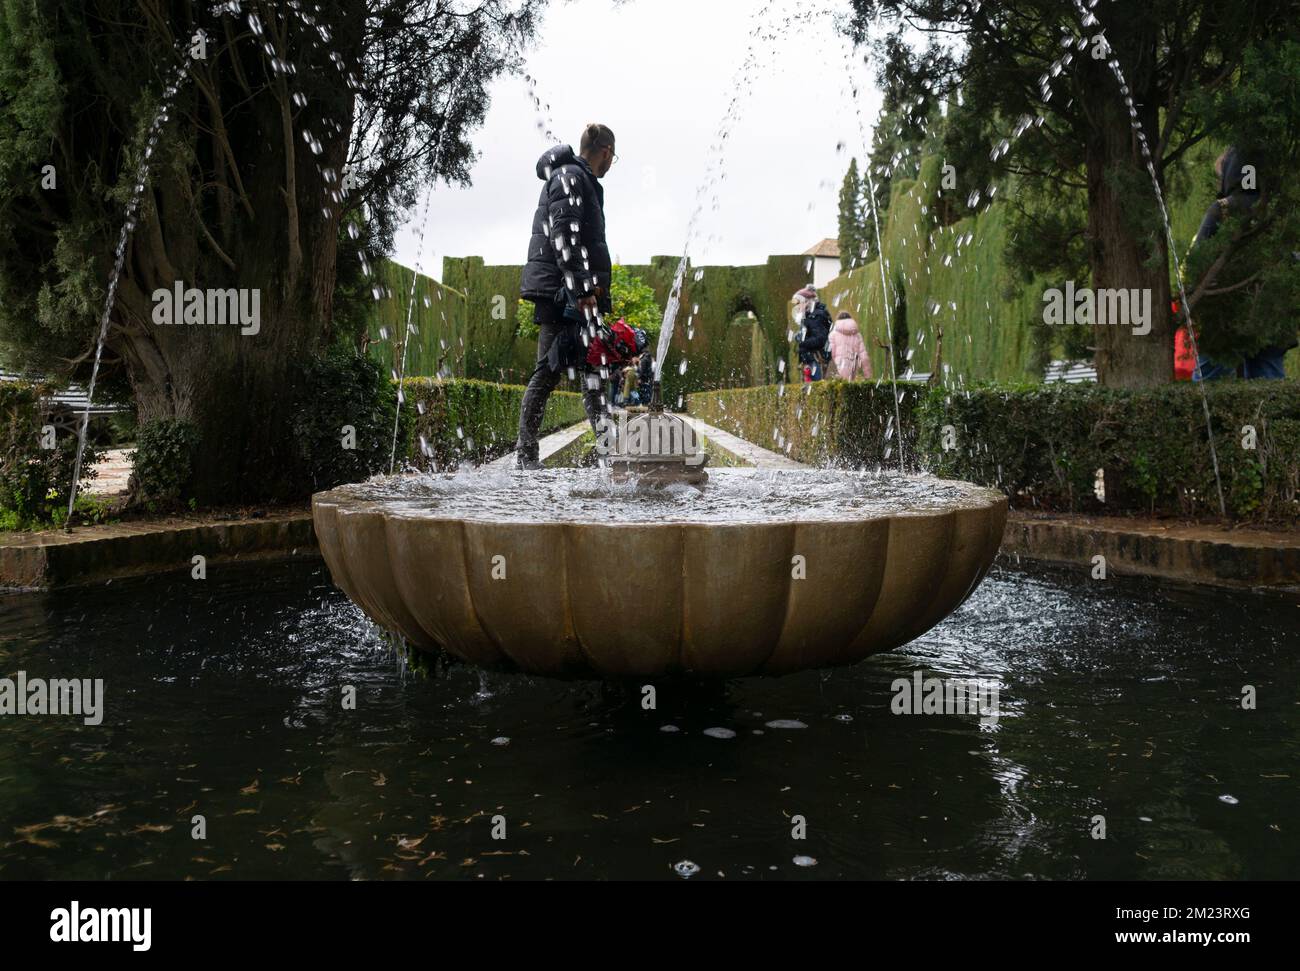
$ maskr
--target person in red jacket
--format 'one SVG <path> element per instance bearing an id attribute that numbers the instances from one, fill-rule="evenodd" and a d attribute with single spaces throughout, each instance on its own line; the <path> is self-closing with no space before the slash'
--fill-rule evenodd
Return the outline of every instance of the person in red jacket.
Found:
<path id="1" fill-rule="evenodd" d="M 1196 359 L 1185 323 L 1175 331 L 1174 375 L 1175 381 L 1192 381 L 1196 363 Z M 1175 300 L 1171 307 L 1172 316 L 1177 319 L 1180 312 L 1180 304 Z"/>

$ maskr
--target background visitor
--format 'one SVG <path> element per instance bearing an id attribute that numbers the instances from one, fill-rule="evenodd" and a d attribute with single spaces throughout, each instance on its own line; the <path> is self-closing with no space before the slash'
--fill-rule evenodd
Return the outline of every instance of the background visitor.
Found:
<path id="1" fill-rule="evenodd" d="M 848 312 L 840 312 L 830 337 L 831 355 L 837 375 L 843 380 L 868 379 L 872 378 L 872 369 L 866 346 L 856 322 Z"/>
<path id="2" fill-rule="evenodd" d="M 805 369 L 805 379 L 809 381 L 822 381 L 824 367 L 830 361 L 829 345 L 831 321 L 827 308 L 818 300 L 816 290 L 810 286 L 798 291 L 793 297 L 795 322 L 801 329 L 798 345 L 798 360 Z"/>

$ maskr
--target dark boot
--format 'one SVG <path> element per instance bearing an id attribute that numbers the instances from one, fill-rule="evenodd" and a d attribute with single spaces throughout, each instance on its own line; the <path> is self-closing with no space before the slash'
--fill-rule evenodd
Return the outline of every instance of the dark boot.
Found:
<path id="1" fill-rule="evenodd" d="M 515 469 L 520 470 L 539 470 L 543 468 L 539 458 L 539 446 L 535 443 L 530 446 L 524 446 L 516 449 L 516 460 Z"/>

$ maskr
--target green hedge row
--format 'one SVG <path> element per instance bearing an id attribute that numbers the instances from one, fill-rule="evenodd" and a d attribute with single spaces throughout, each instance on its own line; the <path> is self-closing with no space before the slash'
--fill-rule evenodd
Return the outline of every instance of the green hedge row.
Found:
<path id="1" fill-rule="evenodd" d="M 453 468 L 463 462 L 481 463 L 497 457 L 512 449 L 516 443 L 524 386 L 506 385 L 472 379 L 444 381 L 413 376 L 403 381 L 404 407 L 415 415 L 409 455 L 412 464 L 424 470 Z M 586 419 L 580 394 L 556 390 L 549 396 L 541 431 L 549 432 Z"/>
<path id="2" fill-rule="evenodd" d="M 1138 392 L 1079 385 L 976 389 L 970 394 L 932 395 L 924 404 L 920 424 L 923 451 L 932 457 L 936 474 L 998 485 L 1022 505 L 1086 512 L 1126 512 L 1194 517 L 1219 515 L 1218 497 L 1200 389 L 1187 383 Z M 1293 521 L 1300 519 L 1300 383 L 1291 381 L 1217 382 L 1206 387 L 1223 490 L 1230 519 Z M 955 433 L 955 447 L 944 451 L 942 437 L 945 424 Z M 1104 470 L 1104 502 L 1096 495 L 1097 470 Z"/>
<path id="3" fill-rule="evenodd" d="M 942 329 L 942 364 L 950 380 L 1037 381 L 1047 360 L 1065 354 L 1057 333 L 1042 326 L 1042 291 L 1064 281 L 1040 278 L 1024 286 L 1003 257 L 1013 226 L 1008 204 L 1000 199 L 978 214 L 941 228 L 936 217 L 942 202 L 942 158 L 925 157 L 913 178 L 895 177 L 881 230 L 892 326 L 897 344 L 911 352 L 910 366 L 917 374 L 931 371 Z M 778 364 L 797 372 L 789 297 L 813 278 L 809 257 L 783 254 L 751 266 L 691 266 L 685 278 L 678 321 L 664 377 L 664 401 L 673 406 L 679 396 L 714 388 L 748 387 L 779 380 Z M 497 382 L 522 381 L 534 366 L 536 338 L 517 335 L 516 315 L 520 265 L 488 266 L 481 257 L 445 257 L 441 284 L 426 278 L 419 279 L 405 374 L 468 377 Z M 876 376 L 889 374 L 880 264 L 874 261 L 826 283 L 819 294 L 834 314 L 846 310 L 860 322 Z M 370 325 L 371 355 L 388 372 L 396 370 L 412 272 L 385 260 L 377 271 L 381 294 Z M 1206 206 L 1204 179 L 1192 178 L 1170 186 L 1170 207 L 1176 239 L 1190 241 Z M 654 256 L 649 263 L 624 267 L 651 286 L 661 309 L 666 304 L 678 263 L 677 256 Z M 1299 349 L 1287 356 L 1288 373 L 1300 377 Z"/>
<path id="4" fill-rule="evenodd" d="M 886 328 L 879 262 L 874 260 L 832 280 L 820 292 L 832 312 L 849 311 L 861 324 L 875 375 L 888 374 L 887 352 L 880 347 L 890 330 L 913 354 L 909 365 L 919 374 L 932 370 L 940 329 L 942 333 L 942 361 L 951 376 L 967 380 L 1025 381 L 1039 379 L 1047 359 L 1064 353 L 1053 332 L 1042 329 L 1043 287 L 1060 285 L 1064 279 L 1037 278 L 1026 284 L 1008 264 L 1004 256 L 1012 229 L 1008 204 L 999 199 L 977 214 L 941 228 L 937 219 L 942 197 L 943 158 L 927 155 L 914 178 L 895 177 L 891 185 L 891 201 L 881 226 L 882 248 L 885 255 L 892 328 Z M 1170 186 L 1169 202 L 1176 238 L 1190 244 L 1209 200 L 1204 197 L 1204 180 L 1190 179 L 1187 188 Z"/>
<path id="5" fill-rule="evenodd" d="M 776 380 L 778 360 L 794 363 L 793 347 L 787 339 L 790 326 L 789 297 L 809 279 L 808 259 L 798 256 L 776 256 L 759 265 L 740 267 L 692 267 L 683 288 L 677 326 L 665 376 L 665 401 L 673 402 L 679 394 L 706 387 L 748 385 L 761 380 Z M 523 379 L 533 368 L 536 355 L 536 337 L 517 335 L 516 319 L 520 266 L 487 266 L 481 257 L 446 257 L 443 263 L 443 284 L 422 276 L 418 279 L 405 365 L 406 375 L 467 377 L 497 382 Z M 368 354 L 389 374 L 399 370 L 401 336 L 406 333 L 406 308 L 412 280 L 411 271 L 387 260 L 378 266 L 376 284 L 381 295 L 370 320 Z M 650 263 L 625 268 L 650 285 L 661 308 L 667 301 L 679 259 L 658 255 Z M 683 356 L 689 361 L 685 375 L 678 369 Z"/>
<path id="6" fill-rule="evenodd" d="M 517 313 L 522 265 L 491 266 L 480 257 L 445 257 L 442 278 L 445 284 L 464 294 L 465 346 L 452 349 L 458 365 L 453 369 L 458 376 L 495 381 L 506 381 L 515 376 L 526 376 L 536 358 L 536 341 L 516 340 Z"/>
<path id="7" fill-rule="evenodd" d="M 1217 518 L 1219 509 L 1200 389 L 1183 383 L 1146 391 L 1124 391 L 1088 385 L 1048 385 L 986 385 L 963 391 L 910 385 L 903 389 L 902 419 L 909 466 L 994 487 L 1007 492 L 1014 508 L 1069 512 Z M 868 467 L 881 463 L 892 408 L 890 387 L 863 382 L 822 382 L 814 386 L 765 387 L 690 395 L 690 412 L 758 444 L 773 448 L 774 434 L 791 445 L 787 453 L 802 461 Z M 1219 467 L 1230 520 L 1293 523 L 1300 519 L 1300 382 L 1290 381 L 1221 382 L 1207 386 Z M 1097 494 L 1097 470 L 1102 470 L 1103 499 Z"/>

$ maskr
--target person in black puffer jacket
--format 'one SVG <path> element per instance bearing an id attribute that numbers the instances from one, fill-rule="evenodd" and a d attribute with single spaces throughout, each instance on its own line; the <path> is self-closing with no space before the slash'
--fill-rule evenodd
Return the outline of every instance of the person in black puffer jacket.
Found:
<path id="1" fill-rule="evenodd" d="M 796 293 L 794 297 L 796 323 L 801 325 L 801 333 L 798 345 L 798 361 L 810 369 L 812 382 L 822 380 L 824 367 L 828 360 L 827 347 L 832 326 L 830 315 L 825 305 L 818 300 L 816 291 L 811 287 L 805 287 Z"/>
<path id="2" fill-rule="evenodd" d="M 612 262 L 605 236 L 604 191 L 600 181 L 616 160 L 614 134 L 605 125 L 588 124 L 581 138 L 579 155 L 569 145 L 557 145 L 545 152 L 537 162 L 536 174 L 545 183 L 534 216 L 528 254 L 521 281 L 520 297 L 534 303 L 534 321 L 539 329 L 537 364 L 528 381 L 522 404 L 517 445 L 517 465 L 522 468 L 538 468 L 538 436 L 547 399 L 569 366 L 581 370 L 586 351 L 578 335 L 580 322 L 611 312 L 610 294 Z M 605 412 L 601 382 L 593 375 L 585 375 L 584 407 L 595 428 Z"/>

